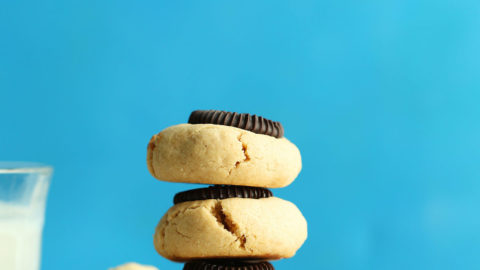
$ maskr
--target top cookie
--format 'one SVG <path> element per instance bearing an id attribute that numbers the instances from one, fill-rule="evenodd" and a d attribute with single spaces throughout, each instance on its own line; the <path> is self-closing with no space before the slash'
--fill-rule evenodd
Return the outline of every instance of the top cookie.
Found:
<path id="1" fill-rule="evenodd" d="M 234 127 L 221 125 L 207 124 L 182 124 L 170 127 L 152 137 L 148 146 L 147 163 L 150 172 L 156 179 L 172 182 L 195 183 L 225 185 L 239 185 L 272 188 L 284 187 L 290 184 L 301 170 L 301 157 L 298 148 L 285 138 L 276 138 L 268 135 L 260 134 Z"/>

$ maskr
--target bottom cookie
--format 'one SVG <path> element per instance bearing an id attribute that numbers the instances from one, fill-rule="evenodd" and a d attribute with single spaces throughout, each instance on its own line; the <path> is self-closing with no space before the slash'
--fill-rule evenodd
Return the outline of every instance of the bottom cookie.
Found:
<path id="1" fill-rule="evenodd" d="M 258 199 L 242 198 L 231 198 L 220 200 L 211 199 L 178 203 L 168 210 L 158 225 L 154 237 L 154 245 L 159 254 L 168 259 L 179 262 L 224 259 L 228 258 L 232 260 L 240 259 L 266 261 L 292 257 L 304 242 L 307 236 L 307 224 L 302 214 L 294 204 L 276 197 Z"/>
<path id="2" fill-rule="evenodd" d="M 220 260 L 218 261 L 193 261 L 185 263 L 183 270 L 220 270 L 218 269 L 225 270 L 276 270 L 271 263 L 267 262 L 255 262 L 233 261 L 226 261 Z"/>

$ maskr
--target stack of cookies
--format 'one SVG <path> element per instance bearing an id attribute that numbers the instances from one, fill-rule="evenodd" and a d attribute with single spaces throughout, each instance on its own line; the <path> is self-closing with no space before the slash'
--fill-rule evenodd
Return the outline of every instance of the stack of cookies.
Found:
<path id="1" fill-rule="evenodd" d="M 154 245 L 159 254 L 172 261 L 185 262 L 184 269 L 203 269 L 248 270 L 275 269 L 268 261 L 292 257 L 307 238 L 307 224 L 302 214 L 294 204 L 273 196 L 269 188 L 278 188 L 287 186 L 295 179 L 301 169 L 301 157 L 298 148 L 283 136 L 284 132 L 282 124 L 255 115 L 231 113 L 222 111 L 192 111 L 188 123 L 172 126 L 153 136 L 148 146 L 147 163 L 150 173 L 161 181 L 206 184 L 212 186 L 180 192 L 174 196 L 174 204 L 159 222 L 154 235 Z"/>

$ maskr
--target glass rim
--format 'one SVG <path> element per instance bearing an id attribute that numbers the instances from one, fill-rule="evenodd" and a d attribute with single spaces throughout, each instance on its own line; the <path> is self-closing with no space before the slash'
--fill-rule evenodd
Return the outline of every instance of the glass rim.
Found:
<path id="1" fill-rule="evenodd" d="M 36 162 L 13 161 L 0 161 L 0 174 L 23 173 L 36 173 L 51 174 L 53 171 L 53 167 L 48 165 Z"/>

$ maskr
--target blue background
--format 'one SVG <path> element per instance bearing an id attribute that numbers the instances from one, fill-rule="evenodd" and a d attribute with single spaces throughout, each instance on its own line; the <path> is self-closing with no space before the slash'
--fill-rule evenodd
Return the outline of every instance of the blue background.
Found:
<path id="1" fill-rule="evenodd" d="M 40 161 L 54 165 L 56 170 L 50 192 L 44 238 L 43 269 L 102 269 L 132 260 L 158 266 L 161 270 L 182 268 L 158 256 L 152 246 L 152 234 L 158 221 L 171 204 L 173 194 L 193 186 L 160 182 L 150 176 L 145 165 L 146 145 L 151 136 L 168 126 L 185 122 L 191 110 L 212 108 L 259 114 L 282 122 L 286 129 L 286 136 L 301 149 L 304 167 L 298 179 L 287 188 L 274 190 L 276 195 L 297 204 L 309 221 L 309 238 L 294 258 L 275 262 L 278 269 L 476 269 L 480 266 L 480 105 L 480 2 L 451 0 L 419 1 L 101 1 L 93 0 L 69 1 L 58 0 L 20 1 L 2 0 L 0 6 L 0 160 L 21 160 Z"/>

